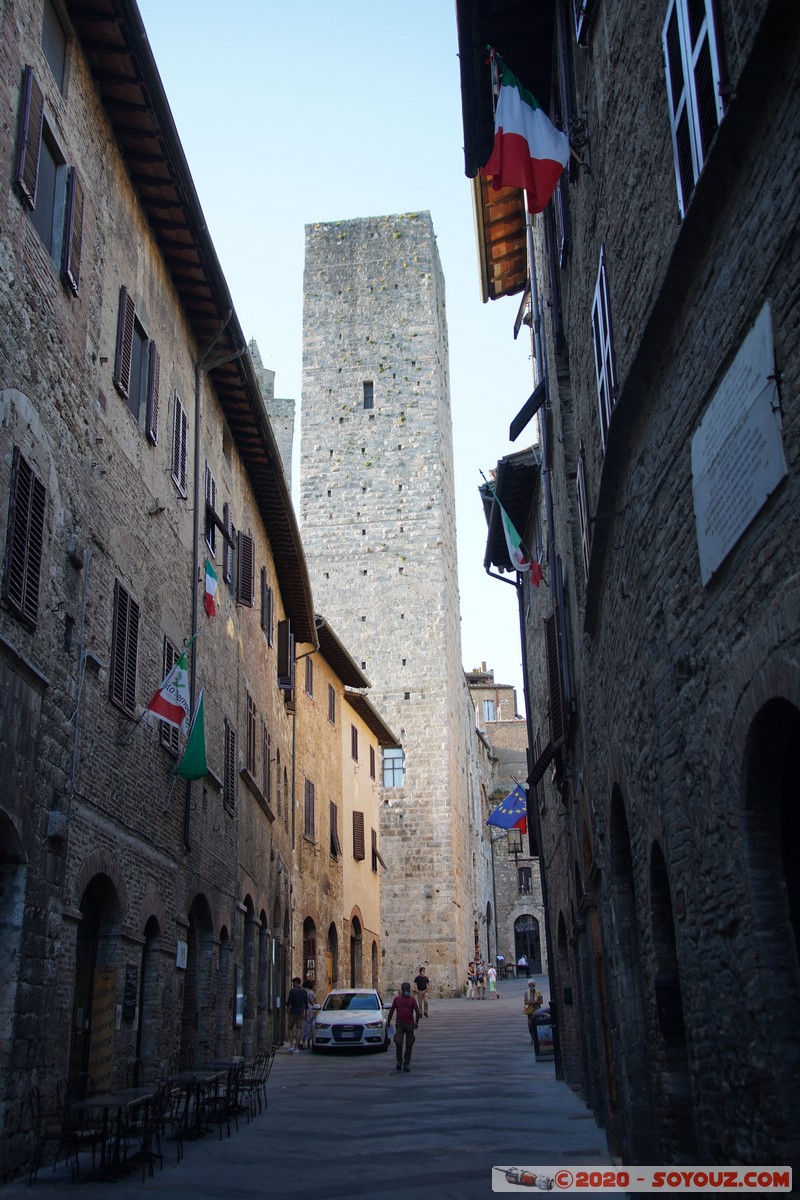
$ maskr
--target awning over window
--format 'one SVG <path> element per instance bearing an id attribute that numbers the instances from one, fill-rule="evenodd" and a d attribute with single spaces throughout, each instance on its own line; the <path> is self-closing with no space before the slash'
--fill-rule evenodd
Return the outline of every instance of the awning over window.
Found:
<path id="1" fill-rule="evenodd" d="M 555 756 L 555 748 L 551 741 L 549 742 L 533 767 L 528 777 L 528 782 L 529 788 L 533 788 L 537 786 L 543 777 L 545 772 Z"/>
<path id="2" fill-rule="evenodd" d="M 534 391 L 514 418 L 511 423 L 509 431 L 509 440 L 513 442 L 528 424 L 538 410 L 546 402 L 546 386 L 544 380 L 537 385 Z"/>

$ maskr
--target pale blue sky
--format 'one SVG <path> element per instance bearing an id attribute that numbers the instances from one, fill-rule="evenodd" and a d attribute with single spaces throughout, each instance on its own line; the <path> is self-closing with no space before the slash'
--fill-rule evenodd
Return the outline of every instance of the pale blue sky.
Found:
<path id="1" fill-rule="evenodd" d="M 276 371 L 276 394 L 300 401 L 304 227 L 307 223 L 425 210 L 432 213 L 446 283 L 455 464 L 463 662 L 467 670 L 486 662 L 498 681 L 517 686 L 520 712 L 524 709 L 516 595 L 509 586 L 487 577 L 483 569 L 486 529 L 478 496 L 481 469 L 487 473 L 501 456 L 526 445 L 525 434 L 514 446 L 508 442 L 508 425 L 532 389 L 530 344 L 525 331 L 513 341 L 518 298 L 481 304 L 470 183 L 465 177 L 454 0 L 405 0 L 401 7 L 374 0 L 309 0 L 293 5 L 256 0 L 139 0 L 139 5 L 205 215 L 245 336 L 257 340 L 264 364 Z"/>

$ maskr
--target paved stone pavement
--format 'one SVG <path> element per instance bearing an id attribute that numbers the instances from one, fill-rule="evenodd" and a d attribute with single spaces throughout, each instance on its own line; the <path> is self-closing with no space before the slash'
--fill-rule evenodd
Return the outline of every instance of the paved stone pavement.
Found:
<path id="1" fill-rule="evenodd" d="M 216 1131 L 186 1146 L 183 1161 L 177 1165 L 174 1144 L 166 1142 L 164 1167 L 142 1183 L 138 1172 L 113 1183 L 71 1182 L 67 1170 L 43 1167 L 31 1190 L 23 1178 L 0 1189 L 0 1200 L 50 1200 L 95 1198 L 190 1197 L 195 1200 L 273 1196 L 295 1200 L 384 1200 L 401 1195 L 419 1200 L 470 1200 L 492 1196 L 492 1178 L 505 1185 L 503 1172 L 493 1172 L 493 1166 L 525 1166 L 610 1164 L 605 1136 L 580 1098 L 554 1076 L 553 1059 L 536 1062 L 522 1009 L 525 980 L 501 982 L 499 1000 L 431 999 L 430 1019 L 422 1019 L 409 1074 L 395 1072 L 393 1045 L 388 1053 L 338 1052 L 329 1055 L 278 1051 L 269 1086 L 269 1108 L 249 1124 L 241 1118 L 239 1132 L 218 1140 Z M 517 1195 L 536 1195 L 534 1188 L 511 1188 Z"/>

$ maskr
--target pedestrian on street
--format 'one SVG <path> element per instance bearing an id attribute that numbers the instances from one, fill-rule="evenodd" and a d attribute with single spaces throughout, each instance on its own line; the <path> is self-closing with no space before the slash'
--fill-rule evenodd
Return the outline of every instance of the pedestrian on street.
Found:
<path id="1" fill-rule="evenodd" d="M 531 1043 L 534 1043 L 534 1018 L 537 1011 L 543 1006 L 544 1000 L 542 992 L 538 990 L 535 980 L 531 979 L 527 986 L 524 998 L 523 1007 L 524 1014 L 526 1015 Z"/>
<path id="2" fill-rule="evenodd" d="M 423 966 L 420 966 L 418 975 L 414 978 L 415 994 L 420 1010 L 420 1015 L 428 1018 L 428 1001 L 430 986 L 430 980 L 425 973 Z"/>
<path id="3" fill-rule="evenodd" d="M 316 1000 L 312 982 L 307 978 L 303 982 L 303 987 L 307 992 L 309 1003 L 305 1013 L 302 1028 L 300 1043 L 300 1049 L 311 1049 L 313 1044 L 313 1039 L 315 1019 L 314 1005 Z"/>
<path id="4" fill-rule="evenodd" d="M 395 1016 L 396 1032 L 394 1038 L 396 1050 L 396 1071 L 410 1072 L 410 1063 L 416 1031 L 419 1023 L 420 1011 L 417 1001 L 411 994 L 411 982 L 402 982 L 400 995 L 394 997 L 388 1013 L 387 1026 L 391 1024 L 392 1017 Z"/>
<path id="5" fill-rule="evenodd" d="M 477 981 L 476 965 L 474 961 L 470 961 L 468 965 L 467 982 L 467 989 L 466 998 L 471 999 L 475 998 Z"/>
<path id="6" fill-rule="evenodd" d="M 292 982 L 292 987 L 288 993 L 286 1002 L 287 1006 L 289 1039 L 289 1053 L 298 1053 L 302 1035 L 304 1022 L 309 1003 L 307 990 L 301 986 L 301 977 L 293 977 Z"/>
<path id="7" fill-rule="evenodd" d="M 522 976 L 529 977 L 529 966 L 527 957 L 523 952 L 520 956 L 517 963 L 517 970 L 518 976 Z"/>
<path id="8" fill-rule="evenodd" d="M 492 999 L 499 998 L 499 993 L 496 986 L 497 972 L 494 966 L 490 966 L 487 973 L 489 986 L 489 998 Z"/>
<path id="9" fill-rule="evenodd" d="M 486 963 L 481 959 L 476 965 L 476 976 L 477 998 L 485 1001 L 486 995 Z"/>

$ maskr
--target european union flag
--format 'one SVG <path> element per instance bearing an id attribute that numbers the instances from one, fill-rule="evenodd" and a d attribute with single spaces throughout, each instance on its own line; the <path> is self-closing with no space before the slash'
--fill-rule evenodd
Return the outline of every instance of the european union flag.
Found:
<path id="1" fill-rule="evenodd" d="M 486 823 L 508 830 L 525 827 L 527 816 L 527 800 L 526 793 L 520 784 L 517 784 L 513 791 L 507 795 L 488 817 Z"/>

